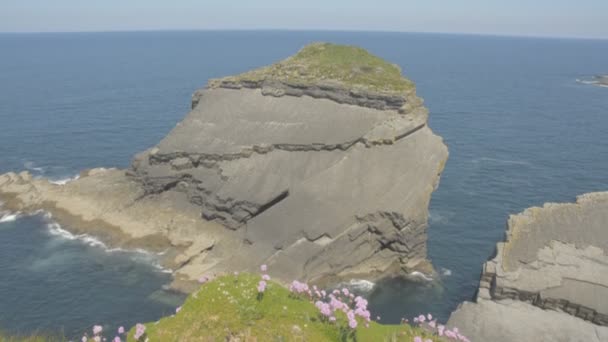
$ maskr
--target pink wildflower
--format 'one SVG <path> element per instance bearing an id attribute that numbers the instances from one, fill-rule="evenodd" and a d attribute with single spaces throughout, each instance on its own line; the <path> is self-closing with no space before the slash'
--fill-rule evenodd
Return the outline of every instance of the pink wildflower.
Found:
<path id="1" fill-rule="evenodd" d="M 103 327 L 99 325 L 94 325 L 92 330 L 94 335 L 98 335 L 99 334 L 103 331 Z"/>
<path id="2" fill-rule="evenodd" d="M 343 288 L 342 291 L 342 292 L 345 296 L 349 296 L 349 290 L 347 288 Z"/>
<path id="3" fill-rule="evenodd" d="M 121 338 L 117 336 L 113 339 L 113 342 L 122 342 Z"/>
<path id="4" fill-rule="evenodd" d="M 262 279 L 266 281 L 269 281 L 270 280 L 270 276 L 266 274 L 264 274 L 263 276 L 262 274 Z"/>
<path id="5" fill-rule="evenodd" d="M 260 266 L 261 271 L 263 272 L 267 272 L 267 268 L 268 269 L 266 264 L 264 264 Z"/>
<path id="6" fill-rule="evenodd" d="M 206 283 L 209 279 L 207 276 L 204 275 L 202 276 L 198 279 L 198 282 L 202 284 Z"/>
<path id="7" fill-rule="evenodd" d="M 332 315 L 332 311 L 330 305 L 321 301 L 317 301 L 315 304 L 315 305 L 319 310 L 322 315 L 326 317 L 330 317 Z"/>
<path id="8" fill-rule="evenodd" d="M 175 311 L 177 313 L 179 313 L 181 311 L 182 307 L 180 306 L 181 307 L 177 307 Z"/>
<path id="9" fill-rule="evenodd" d="M 420 336 L 416 336 L 413 341 L 416 342 L 423 342 L 422 338 Z"/>
<path id="10" fill-rule="evenodd" d="M 124 334 L 125 330 L 126 329 L 122 326 L 121 325 L 118 329 L 118 334 Z"/>
<path id="11" fill-rule="evenodd" d="M 258 285 L 257 289 L 259 293 L 264 293 L 267 285 L 266 281 L 262 280 L 261 280 Z"/>
<path id="12" fill-rule="evenodd" d="M 349 319 L 349 327 L 352 329 L 356 329 L 356 328 L 358 324 L 356 320 L 355 319 L 351 319 L 350 321 Z"/>
<path id="13" fill-rule="evenodd" d="M 418 318 L 418 322 L 421 323 L 425 322 L 426 318 L 424 315 L 419 315 Z"/>
<path id="14" fill-rule="evenodd" d="M 83 342 L 87 342 L 87 340 L 88 340 L 86 336 L 83 336 L 81 340 Z"/>
<path id="15" fill-rule="evenodd" d="M 136 331 L 134 337 L 137 340 L 144 335 L 146 328 L 143 324 L 137 323 L 136 326 Z"/>
<path id="16" fill-rule="evenodd" d="M 430 327 L 435 328 L 436 326 L 436 321 L 431 321 L 428 323 Z"/>
<path id="17" fill-rule="evenodd" d="M 433 317 L 429 312 L 427 315 L 427 318 L 430 322 L 433 318 Z"/>
<path id="18" fill-rule="evenodd" d="M 440 325 L 437 327 L 438 333 L 439 336 L 443 336 L 444 334 L 445 327 L 444 325 Z"/>

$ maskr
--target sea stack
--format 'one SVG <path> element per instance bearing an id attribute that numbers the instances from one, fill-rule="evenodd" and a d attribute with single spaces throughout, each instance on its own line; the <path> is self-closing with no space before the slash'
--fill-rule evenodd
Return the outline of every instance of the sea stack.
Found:
<path id="1" fill-rule="evenodd" d="M 463 333 L 474 341 L 608 341 L 608 192 L 586 194 L 578 197 L 576 203 L 564 204 L 547 203 L 541 208 L 535 206 L 509 218 L 505 241 L 497 244 L 496 255 L 484 264 L 477 296 L 476 303 L 464 303 L 450 316 L 449 325 L 458 326 Z"/>
<path id="2" fill-rule="evenodd" d="M 78 218 L 78 227 L 88 227 L 103 235 L 102 226 L 109 227 L 115 244 L 147 248 L 147 244 L 165 252 L 165 264 L 173 268 L 177 279 L 191 280 L 207 274 L 257 269 L 262 264 L 268 264 L 272 275 L 281 280 L 325 281 L 356 277 L 372 278 L 406 275 L 415 270 L 430 271 L 426 255 L 428 205 L 448 156 L 447 148 L 427 125 L 428 111 L 416 93 L 414 84 L 402 76 L 400 68 L 356 47 L 314 42 L 293 56 L 275 64 L 238 75 L 209 81 L 208 85 L 193 95 L 191 112 L 157 145 L 137 155 L 129 170 L 94 170 L 63 186 L 12 173 L 0 177 L 0 194 L 14 211 L 44 209 L 67 218 Z"/>

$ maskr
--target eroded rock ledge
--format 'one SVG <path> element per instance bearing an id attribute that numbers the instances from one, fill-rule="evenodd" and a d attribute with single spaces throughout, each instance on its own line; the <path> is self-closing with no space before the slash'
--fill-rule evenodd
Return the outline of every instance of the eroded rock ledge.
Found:
<path id="1" fill-rule="evenodd" d="M 448 155 L 441 138 L 433 134 L 427 124 L 427 111 L 415 94 L 413 83 L 403 77 L 398 68 L 358 48 L 314 43 L 296 55 L 274 65 L 217 81 L 194 95 L 192 111 L 157 145 L 137 155 L 129 170 L 95 170 L 62 187 L 31 178 L 28 174 L 7 174 L 0 180 L 0 194 L 13 210 L 46 210 L 62 213 L 74 222 L 73 226 L 100 233 L 112 231 L 111 243 L 142 247 L 154 240 L 158 250 L 165 250 L 165 264 L 175 269 L 177 279 L 195 279 L 206 273 L 255 270 L 263 263 L 269 264 L 273 277 L 286 281 L 297 280 L 318 281 L 359 276 L 372 279 L 388 275 L 405 275 L 414 270 L 429 271 L 426 259 L 426 236 L 428 205 Z"/>
<path id="2" fill-rule="evenodd" d="M 546 341 L 562 340 L 566 341 L 602 341 L 608 338 L 608 192 L 586 194 L 578 197 L 575 204 L 546 204 L 541 208 L 531 208 L 509 218 L 505 242 L 498 243 L 496 255 L 484 264 L 476 300 L 478 304 L 467 303 L 459 308 L 450 319 L 451 324 L 461 326 L 471 336 L 477 336 L 477 340 L 510 341 L 516 339 Z M 483 315 L 483 324 L 473 327 L 470 322 L 476 321 Z M 534 322 L 522 323 L 523 317 L 534 318 Z M 547 331 L 549 326 L 556 328 L 552 333 Z M 517 324 L 528 324 L 524 330 Z"/>

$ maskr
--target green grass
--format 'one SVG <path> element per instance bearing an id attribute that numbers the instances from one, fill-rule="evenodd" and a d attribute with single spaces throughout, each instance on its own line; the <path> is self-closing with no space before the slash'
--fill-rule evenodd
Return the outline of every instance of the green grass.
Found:
<path id="1" fill-rule="evenodd" d="M 317 84 L 321 81 L 331 81 L 347 88 L 360 88 L 378 92 L 397 93 L 401 94 L 413 88 L 414 84 L 409 80 L 403 77 L 399 67 L 371 54 L 367 51 L 359 47 L 333 44 L 329 43 L 313 43 L 302 48 L 297 54 L 275 64 L 257 69 L 235 76 L 227 77 L 220 80 L 233 82 L 271 80 L 307 85 L 312 84 Z M 218 80 L 214 80 L 209 83 L 213 84 Z"/>
<path id="2" fill-rule="evenodd" d="M 54 335 L 49 335 L 35 334 L 28 336 L 11 336 L 7 334 L 0 332 L 0 342 L 64 342 L 68 339 L 61 337 Z"/>
<path id="3" fill-rule="evenodd" d="M 259 299 L 256 287 L 261 276 L 244 274 L 237 276 L 225 276 L 203 285 L 199 290 L 189 296 L 179 313 L 162 319 L 157 323 L 146 323 L 147 337 L 152 341 L 271 341 L 412 341 L 414 336 L 428 336 L 422 330 L 406 325 L 382 325 L 372 321 L 368 329 L 361 323 L 353 336 L 346 327 L 346 317 L 338 317 L 338 324 L 322 321 L 314 304 L 305 299 L 295 298 L 287 289 L 276 283 L 270 281 L 263 297 Z M 134 341 L 135 327 L 128 333 L 129 341 Z"/>

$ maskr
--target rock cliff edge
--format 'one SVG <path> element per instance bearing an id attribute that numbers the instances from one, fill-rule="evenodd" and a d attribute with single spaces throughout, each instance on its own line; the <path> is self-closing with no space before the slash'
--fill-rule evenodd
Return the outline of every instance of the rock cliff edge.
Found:
<path id="1" fill-rule="evenodd" d="M 496 256 L 484 264 L 477 296 L 476 303 L 464 303 L 451 316 L 449 325 L 457 326 L 474 341 L 608 341 L 608 192 L 586 194 L 578 197 L 576 203 L 566 204 L 547 203 L 542 208 L 534 207 L 509 218 L 505 241 L 497 244 Z"/>

